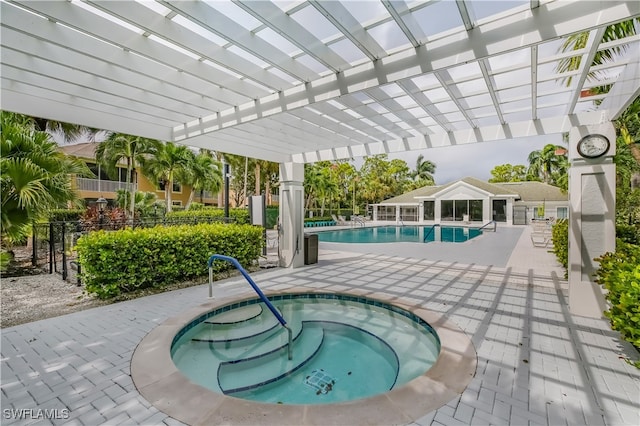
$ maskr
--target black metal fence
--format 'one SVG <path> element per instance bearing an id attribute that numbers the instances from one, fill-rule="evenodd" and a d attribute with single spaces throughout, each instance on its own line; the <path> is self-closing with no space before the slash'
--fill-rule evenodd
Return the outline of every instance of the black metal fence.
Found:
<path id="1" fill-rule="evenodd" d="M 47 269 L 50 274 L 57 273 L 62 275 L 63 280 L 81 285 L 80 274 L 81 272 L 75 249 L 78 240 L 81 236 L 93 231 L 102 230 L 110 231 L 128 228 L 146 228 L 158 226 L 173 226 L 189 224 L 193 225 L 203 223 L 232 223 L 236 219 L 228 217 L 203 217 L 199 218 L 159 218 L 155 219 L 110 221 L 98 220 L 93 221 L 53 222 L 33 225 L 32 246 L 32 255 L 31 260 L 33 266 Z"/>

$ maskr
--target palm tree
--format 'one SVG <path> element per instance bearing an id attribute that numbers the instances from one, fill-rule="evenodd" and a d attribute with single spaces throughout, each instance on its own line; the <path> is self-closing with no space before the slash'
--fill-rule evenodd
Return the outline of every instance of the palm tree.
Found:
<path id="1" fill-rule="evenodd" d="M 200 194 L 200 201 L 203 202 L 203 193 L 205 190 L 216 194 L 221 188 L 223 183 L 222 174 L 222 164 L 213 158 L 211 153 L 205 150 L 201 150 L 199 154 L 193 157 L 192 162 L 189 166 L 188 171 L 185 175 L 184 183 L 191 186 L 191 190 L 185 208 L 188 209 L 193 201 L 195 192 L 198 191 Z"/>
<path id="2" fill-rule="evenodd" d="M 547 144 L 540 150 L 532 151 L 528 157 L 529 164 L 528 175 L 529 178 L 534 180 L 539 179 L 548 184 L 552 184 L 554 180 L 554 173 L 565 174 L 568 166 L 568 162 L 565 156 L 556 154 L 557 150 L 566 150 L 560 146 L 551 144 Z"/>
<path id="3" fill-rule="evenodd" d="M 636 161 L 640 164 L 640 156 L 639 137 L 636 132 L 635 136 L 627 132 L 630 123 L 637 121 L 640 113 L 640 101 L 637 97 L 620 118 L 613 123 L 619 129 L 622 142 L 630 146 L 631 152 Z M 640 26 L 640 18 L 635 18 L 630 20 L 617 23 L 606 27 L 602 39 L 603 43 L 610 42 L 636 35 Z M 598 51 L 594 57 L 591 67 L 610 61 L 627 50 L 631 44 L 623 44 Z M 560 52 L 566 52 L 578 50 L 585 48 L 588 42 L 589 32 L 583 32 L 569 36 L 560 48 Z M 562 73 L 577 70 L 580 65 L 580 55 L 568 58 L 562 59 L 555 68 L 558 73 Z M 609 87 L 596 87 L 591 90 L 595 92 L 607 92 Z M 591 80 L 597 80 L 600 76 L 597 72 L 593 72 L 587 77 Z M 568 87 L 572 80 L 570 76 L 563 79 Z"/>
<path id="4" fill-rule="evenodd" d="M 137 191 L 137 169 L 147 154 L 153 152 L 153 146 L 159 142 L 150 139 L 118 133 L 112 133 L 106 140 L 99 144 L 96 150 L 96 161 L 105 166 L 108 174 L 112 176 L 117 175 L 118 170 L 117 165 L 123 161 L 126 163 L 127 175 L 126 181 L 130 199 L 129 206 L 129 217 L 133 220 L 135 212 L 135 195 Z"/>
<path id="5" fill-rule="evenodd" d="M 601 42 L 605 43 L 610 42 L 635 35 L 637 31 L 635 26 L 640 23 L 640 17 L 634 19 L 617 23 L 606 27 Z M 569 35 L 558 51 L 561 53 L 583 49 L 587 46 L 589 35 L 588 31 Z M 612 60 L 616 56 L 626 51 L 629 47 L 629 45 L 624 44 L 600 50 L 595 55 L 591 66 L 600 65 Z M 580 65 L 581 56 L 575 56 L 560 60 L 556 67 L 556 72 L 563 73 L 577 70 Z M 590 73 L 588 78 L 593 80 L 598 78 L 598 73 Z M 564 80 L 568 87 L 571 83 L 572 77 L 566 77 Z"/>
<path id="6" fill-rule="evenodd" d="M 57 145 L 46 132 L 38 131 L 23 115 L 1 112 L 0 117 L 1 212 L 0 231 L 3 239 L 14 240 L 27 234 L 31 223 L 44 215 L 48 209 L 63 207 L 66 203 L 79 201 L 71 185 L 71 175 L 89 176 L 93 175 L 84 162 L 66 155 L 59 151 Z"/>
<path id="7" fill-rule="evenodd" d="M 166 212 L 172 212 L 172 201 L 171 197 L 173 185 L 178 176 L 186 176 L 189 170 L 189 165 L 193 162 L 194 153 L 187 147 L 183 145 L 178 145 L 171 142 L 154 144 L 152 148 L 149 156 L 143 158 L 141 162 L 144 174 L 153 180 L 162 182 L 164 186 L 166 205 Z"/>
<path id="8" fill-rule="evenodd" d="M 426 183 L 423 185 L 432 185 L 435 183 L 434 180 L 433 173 L 435 173 L 436 165 L 432 162 L 428 160 L 424 160 L 424 155 L 420 154 L 416 161 L 416 169 L 411 174 L 412 178 L 417 181 L 422 181 Z"/>

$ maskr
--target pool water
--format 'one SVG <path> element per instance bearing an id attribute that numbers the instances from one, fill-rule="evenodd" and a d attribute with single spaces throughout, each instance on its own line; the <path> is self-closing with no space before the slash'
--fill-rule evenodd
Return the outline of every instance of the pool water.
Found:
<path id="1" fill-rule="evenodd" d="M 215 311 L 186 327 L 175 337 L 171 352 L 175 365 L 191 381 L 214 391 L 241 398 L 269 403 L 298 404 L 325 404 L 364 398 L 386 392 L 426 372 L 435 362 L 439 354 L 440 342 L 432 328 L 413 314 L 391 305 L 359 297 L 335 295 L 311 294 L 271 301 L 286 319 L 293 332 L 292 361 L 287 358 L 287 333 L 260 300 L 250 301 L 248 306 L 238 306 L 239 310 L 260 307 L 260 313 L 246 320 L 225 324 L 215 323 L 216 317 L 229 314 Z"/>
<path id="2" fill-rule="evenodd" d="M 362 227 L 341 230 L 317 232 L 319 241 L 343 243 L 380 243 L 403 242 L 417 242 L 424 243 L 437 241 L 442 242 L 452 242 L 454 243 L 465 242 L 482 234 L 482 230 L 475 228 L 439 226 L 430 225 L 422 226 L 409 226 L 402 226 Z"/>

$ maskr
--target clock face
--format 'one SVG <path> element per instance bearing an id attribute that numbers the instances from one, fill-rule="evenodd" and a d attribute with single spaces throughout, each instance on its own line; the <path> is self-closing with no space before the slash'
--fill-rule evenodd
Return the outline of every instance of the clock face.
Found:
<path id="1" fill-rule="evenodd" d="M 609 140 L 605 136 L 597 134 L 594 134 L 583 137 L 578 143 L 577 148 L 578 152 L 582 157 L 589 158 L 595 158 L 599 157 L 603 155 L 609 150 L 610 144 Z"/>

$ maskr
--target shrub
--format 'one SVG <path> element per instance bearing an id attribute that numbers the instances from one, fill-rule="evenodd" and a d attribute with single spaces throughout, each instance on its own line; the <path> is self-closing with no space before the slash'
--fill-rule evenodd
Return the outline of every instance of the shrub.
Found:
<path id="1" fill-rule="evenodd" d="M 631 244 L 640 245 L 640 225 L 618 224 L 616 226 L 616 236 L 625 242 Z"/>
<path id="2" fill-rule="evenodd" d="M 209 218 L 224 218 L 224 209 L 218 208 L 205 208 L 201 210 L 176 211 L 167 213 L 166 218 L 170 219 L 174 218 L 186 220 L 193 219 L 197 220 L 201 219 L 205 220 Z M 229 210 L 229 216 L 234 219 L 235 223 L 240 224 L 249 224 L 249 213 L 248 209 L 240 208 L 234 208 Z"/>
<path id="3" fill-rule="evenodd" d="M 58 222 L 67 221 L 65 222 L 74 221 L 79 221 L 81 217 L 85 214 L 85 208 L 81 209 L 57 209 L 49 211 L 49 222 Z"/>
<path id="4" fill-rule="evenodd" d="M 236 258 L 244 266 L 249 266 L 257 260 L 262 250 L 262 228 L 248 225 L 201 224 L 192 226 L 186 225 L 181 226 L 128 229 L 111 232 L 100 231 L 90 233 L 80 238 L 77 245 L 78 258 L 82 269 L 82 279 L 88 292 L 103 298 L 113 297 L 123 292 L 128 292 L 150 287 L 162 287 L 166 285 L 207 275 L 207 261 L 212 254 L 222 254 Z M 229 264 L 217 261 L 214 265 L 214 271 L 218 272 L 231 268 Z"/>
<path id="5" fill-rule="evenodd" d="M 565 269 L 565 278 L 567 277 L 568 257 L 568 219 L 559 219 L 552 227 L 553 252 L 555 255 L 558 261 Z"/>
<path id="6" fill-rule="evenodd" d="M 304 221 L 306 223 L 322 222 L 326 222 L 333 221 L 332 217 L 330 216 L 320 216 L 322 217 L 305 218 Z"/>
<path id="7" fill-rule="evenodd" d="M 605 312 L 605 316 L 610 319 L 612 328 L 620 332 L 624 339 L 633 344 L 636 348 L 640 348 L 640 246 L 626 243 L 618 239 L 616 251 L 607 253 L 595 260 L 600 261 L 600 267 L 596 273 L 596 281 L 608 291 L 605 297 L 610 304 L 610 309 Z M 635 365 L 640 369 L 640 360 Z"/>

